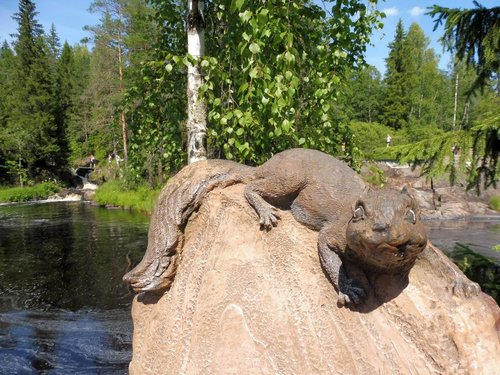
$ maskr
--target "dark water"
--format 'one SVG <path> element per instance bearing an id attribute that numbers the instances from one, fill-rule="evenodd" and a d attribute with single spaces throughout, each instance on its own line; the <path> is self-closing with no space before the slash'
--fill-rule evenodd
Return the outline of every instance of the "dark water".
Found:
<path id="1" fill-rule="evenodd" d="M 73 203 L 19 204 L 0 207 L 0 374 L 126 374 L 131 356 L 132 322 L 130 314 L 131 294 L 120 279 L 130 265 L 127 256 L 135 261 L 141 258 L 147 243 L 147 230 L 149 219 L 146 215 L 118 210 L 108 210 L 77 202 Z"/>
<path id="2" fill-rule="evenodd" d="M 433 221 L 424 221 L 427 229 L 429 238 L 432 242 L 442 250 L 446 252 L 451 252 L 457 243 L 466 245 L 472 250 L 486 257 L 496 263 L 500 265 L 500 251 L 493 250 L 493 246 L 500 245 L 500 214 L 498 217 L 482 218 L 471 220 L 455 220 Z"/>

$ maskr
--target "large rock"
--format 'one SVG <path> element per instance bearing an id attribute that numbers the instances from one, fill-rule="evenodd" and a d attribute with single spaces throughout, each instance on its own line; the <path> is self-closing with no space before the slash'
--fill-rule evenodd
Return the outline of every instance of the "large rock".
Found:
<path id="1" fill-rule="evenodd" d="M 375 279 L 376 293 L 358 310 L 336 306 L 337 293 L 321 269 L 316 247 L 317 233 L 297 223 L 288 212 L 281 212 L 282 219 L 277 227 L 268 232 L 259 230 L 257 216 L 244 200 L 242 185 L 224 189 L 213 191 L 187 225 L 184 245 L 176 278 L 170 290 L 160 296 L 141 294 L 134 300 L 132 311 L 134 323 L 133 356 L 129 371 L 134 374 L 495 374 L 500 367 L 500 344 L 497 330 L 500 324 L 500 310 L 491 298 L 483 294 L 470 297 L 455 297 L 451 291 L 454 273 L 459 271 L 437 252 L 426 250 L 428 256 L 418 260 L 412 270 L 406 287 L 386 276 Z"/>

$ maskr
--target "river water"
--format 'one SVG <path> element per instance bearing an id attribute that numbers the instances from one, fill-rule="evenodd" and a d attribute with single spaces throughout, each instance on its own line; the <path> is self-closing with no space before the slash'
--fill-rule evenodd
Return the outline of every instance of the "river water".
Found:
<path id="1" fill-rule="evenodd" d="M 146 215 L 119 210 L 109 210 L 78 202 L 69 203 L 21 204 L 0 206 L 0 374 L 126 374 L 131 356 L 132 323 L 130 313 L 132 294 L 120 280 L 128 268 L 130 260 L 139 261 L 147 244 L 147 231 L 149 219 Z"/>
<path id="2" fill-rule="evenodd" d="M 131 355 L 132 323 L 130 313 L 132 295 L 121 279 L 131 263 L 141 259 L 147 244 L 148 217 L 142 214 L 119 210 L 109 210 L 78 202 L 68 203 L 57 202 L 40 204 L 20 204 L 0 206 L 0 374 L 126 374 Z M 500 263 L 500 254 L 492 251 L 490 247 L 500 243 L 500 220 L 475 221 L 471 222 L 461 221 L 426 222 L 430 239 L 437 245 L 451 250 L 455 242 L 467 243 L 474 249 Z"/>
<path id="3" fill-rule="evenodd" d="M 500 266 L 500 251 L 493 250 L 493 247 L 500 245 L 500 215 L 497 216 L 481 217 L 468 220 L 432 220 L 423 222 L 427 230 L 429 239 L 439 248 L 446 252 L 451 252 L 457 243 L 468 246 L 474 251 L 486 257 Z"/>

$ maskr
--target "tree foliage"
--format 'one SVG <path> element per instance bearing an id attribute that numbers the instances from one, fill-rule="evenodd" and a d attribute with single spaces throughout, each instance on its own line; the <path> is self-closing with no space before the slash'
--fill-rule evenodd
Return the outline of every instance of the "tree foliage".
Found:
<path id="1" fill-rule="evenodd" d="M 442 40 L 446 47 L 455 53 L 455 61 L 458 65 L 462 62 L 475 68 L 477 76 L 473 83 L 467 90 L 469 99 L 470 94 L 479 88 L 486 89 L 486 93 L 483 99 L 483 109 L 478 111 L 479 115 L 471 125 L 470 129 L 465 131 L 461 130 L 447 133 L 439 137 L 431 137 L 419 143 L 405 147 L 401 147 L 399 154 L 402 160 L 424 165 L 426 173 L 431 176 L 448 171 L 452 184 L 456 179 L 457 165 L 467 176 L 468 188 L 475 188 L 477 192 L 490 186 L 496 186 L 499 171 L 498 158 L 500 147 L 499 131 L 500 127 L 500 118 L 498 114 L 498 83 L 496 89 L 496 94 L 493 93 L 492 77 L 498 78 L 500 55 L 500 19 L 499 15 L 500 7 L 488 9 L 481 6 L 475 1 L 476 9 L 467 10 L 453 9 L 434 6 L 430 12 L 431 16 L 437 16 L 436 27 L 445 20 L 445 32 Z M 450 150 L 457 150 L 457 146 L 460 151 L 458 162 Z"/>
<path id="2" fill-rule="evenodd" d="M 57 100 L 55 94 L 55 78 L 54 71 L 51 67 L 51 53 L 42 29 L 36 19 L 37 12 L 34 3 L 29 0 L 19 0 L 19 10 L 13 17 L 18 23 L 18 30 L 14 44 L 15 57 L 3 57 L 12 61 L 12 67 L 7 69 L 8 79 L 5 83 L 7 92 L 3 116 L 5 126 L 0 132 L 0 144 L 6 158 L 12 162 L 6 164 L 9 170 L 15 169 L 22 184 L 22 171 L 26 171 L 31 176 L 53 169 L 58 165 L 65 164 L 64 138 L 59 138 L 58 129 L 55 120 L 57 109 Z"/>
<path id="3" fill-rule="evenodd" d="M 260 164 L 273 154 L 289 147 L 310 147 L 333 153 L 342 153 L 341 145 L 345 145 L 346 157 L 352 160 L 354 155 L 349 127 L 335 119 L 333 107 L 342 90 L 348 68 L 361 63 L 371 29 L 378 21 L 380 13 L 357 1 L 339 1 L 329 6 L 326 10 L 309 1 L 280 1 L 271 3 L 266 1 L 212 1 L 206 13 L 207 28 L 206 51 L 207 56 L 201 64 L 205 71 L 205 83 L 202 89 L 209 107 L 209 120 L 208 143 L 212 156 L 227 158 L 250 164 Z M 171 54 L 165 70 L 176 73 L 183 70 L 190 57 Z"/>
<path id="4" fill-rule="evenodd" d="M 477 77 L 474 83 L 470 88 L 469 94 L 480 88 L 487 86 L 492 76 L 499 74 L 500 62 L 500 7 L 487 8 L 474 1 L 475 9 L 462 9 L 442 7 L 435 4 L 430 10 L 429 13 L 432 17 L 436 17 L 434 30 L 444 22 L 444 27 L 445 31 L 442 38 L 443 44 L 456 55 L 458 61 L 463 61 L 467 64 L 472 66 L 476 69 Z"/>
<path id="5" fill-rule="evenodd" d="M 198 61 L 187 53 L 186 28 L 187 2 L 183 0 L 94 0 L 91 8 L 102 16 L 98 23 L 88 27 L 93 44 L 91 51 L 85 44 L 71 46 L 60 41 L 54 25 L 46 34 L 37 21 L 34 1 L 19 0 L 18 31 L 11 45 L 4 43 L 0 48 L 0 177 L 3 183 L 17 183 L 53 176 L 61 166 L 83 164 L 91 153 L 99 159 L 98 168 L 107 169 L 107 154 L 123 149 L 128 142 L 128 167 L 115 168 L 111 174 L 102 173 L 103 179 L 118 174 L 132 183 L 146 181 L 154 188 L 186 163 L 186 67 L 195 62 L 201 65 L 205 84 L 200 88 L 208 106 L 208 157 L 233 159 L 251 165 L 260 164 L 279 151 L 293 147 L 311 147 L 342 157 L 356 167 L 361 157 L 392 157 L 422 165 L 430 177 L 448 171 L 455 180 L 463 175 L 487 185 L 496 180 L 498 165 L 498 98 L 488 84 L 476 97 L 467 94 L 483 65 L 494 70 L 495 32 L 488 33 L 482 61 L 476 43 L 470 60 L 457 61 L 448 73 L 438 70 L 438 56 L 429 47 L 428 38 L 416 23 L 406 29 L 400 21 L 386 61 L 387 70 L 383 79 L 375 67 L 364 65 L 363 56 L 372 30 L 380 25 L 381 14 L 374 9 L 375 1 L 346 0 L 318 2 L 314 1 L 217 0 L 205 3 L 206 56 Z M 392 147 L 385 147 L 386 134 L 392 135 Z M 449 14 L 443 21 L 459 16 Z"/>

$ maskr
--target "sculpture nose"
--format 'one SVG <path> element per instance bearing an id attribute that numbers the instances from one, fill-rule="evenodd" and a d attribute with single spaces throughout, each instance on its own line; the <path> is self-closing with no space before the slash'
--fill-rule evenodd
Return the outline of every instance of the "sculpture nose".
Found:
<path id="1" fill-rule="evenodd" d="M 387 230 L 389 226 L 387 223 L 376 223 L 372 225 L 372 230 L 379 232 L 381 232 Z"/>

